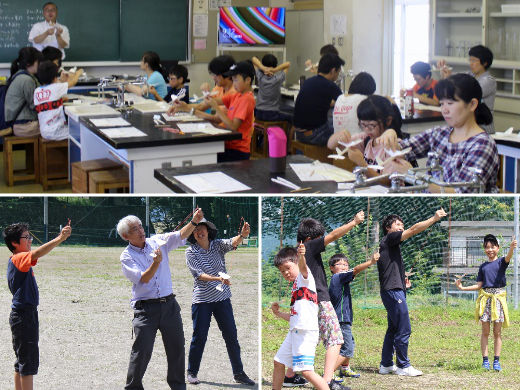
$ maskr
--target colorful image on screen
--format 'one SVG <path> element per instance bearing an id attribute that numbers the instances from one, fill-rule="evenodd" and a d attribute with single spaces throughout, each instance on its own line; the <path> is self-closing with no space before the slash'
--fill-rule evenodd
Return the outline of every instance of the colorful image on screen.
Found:
<path id="1" fill-rule="evenodd" d="M 220 7 L 219 35 L 219 44 L 244 45 L 258 45 L 281 44 L 285 44 L 285 8 L 269 7 Z"/>

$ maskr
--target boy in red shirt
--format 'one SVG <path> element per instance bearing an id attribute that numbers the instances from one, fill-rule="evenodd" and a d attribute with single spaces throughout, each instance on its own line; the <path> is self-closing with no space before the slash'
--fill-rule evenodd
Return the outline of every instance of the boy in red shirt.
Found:
<path id="1" fill-rule="evenodd" d="M 243 61 L 232 66 L 225 76 L 232 76 L 233 84 L 236 93 L 226 95 L 221 98 L 213 98 L 207 95 L 206 100 L 215 111 L 217 116 L 222 120 L 224 126 L 229 129 L 240 132 L 243 137 L 239 140 L 225 141 L 225 152 L 218 154 L 217 158 L 218 162 L 234 161 L 239 160 L 248 160 L 250 156 L 250 146 L 253 129 L 254 119 L 255 100 L 251 86 L 254 80 L 255 72 L 253 64 L 249 61 Z M 227 114 L 218 106 L 224 104 L 228 109 Z"/>

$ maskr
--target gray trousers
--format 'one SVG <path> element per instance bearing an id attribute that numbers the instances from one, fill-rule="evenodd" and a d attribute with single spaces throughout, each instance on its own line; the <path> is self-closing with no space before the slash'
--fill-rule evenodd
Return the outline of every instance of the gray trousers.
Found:
<path id="1" fill-rule="evenodd" d="M 167 382 L 172 390 L 186 390 L 184 373 L 185 369 L 185 344 L 182 321 L 180 313 L 180 307 L 175 298 L 173 298 L 166 302 L 139 302 L 134 309 L 133 327 L 135 335 L 135 340 L 132 347 L 125 390 L 144 390 L 142 380 L 151 357 L 157 330 L 161 331 L 166 354 L 168 367 L 167 374 Z"/>

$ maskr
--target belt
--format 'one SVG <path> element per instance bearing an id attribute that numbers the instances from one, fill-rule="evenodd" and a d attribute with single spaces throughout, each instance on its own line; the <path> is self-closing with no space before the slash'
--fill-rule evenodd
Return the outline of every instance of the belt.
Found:
<path id="1" fill-rule="evenodd" d="M 140 300 L 136 302 L 136 305 L 139 305 L 145 303 L 164 303 L 169 301 L 175 297 L 175 294 L 171 294 L 169 295 L 164 297 L 151 299 L 144 300 Z"/>

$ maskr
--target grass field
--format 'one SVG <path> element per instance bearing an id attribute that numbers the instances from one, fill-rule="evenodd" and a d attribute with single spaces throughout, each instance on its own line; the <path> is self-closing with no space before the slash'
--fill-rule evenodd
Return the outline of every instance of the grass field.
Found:
<path id="1" fill-rule="evenodd" d="M 354 301 L 354 315 L 353 332 L 356 343 L 355 355 L 350 366 L 361 374 L 360 378 L 346 379 L 345 384 L 357 390 L 380 389 L 497 389 L 509 390 L 520 389 L 520 311 L 510 308 L 511 326 L 502 332 L 503 343 L 501 361 L 503 370 L 499 372 L 485 372 L 481 370 L 480 335 L 481 326 L 473 320 L 474 306 L 471 300 L 450 300 L 450 306 L 414 303 L 414 299 L 410 298 L 410 314 L 412 326 L 412 334 L 409 347 L 409 356 L 413 365 L 424 372 L 424 376 L 412 378 L 393 375 L 380 375 L 376 372 L 379 366 L 382 343 L 386 329 L 386 313 L 380 300 L 378 305 L 376 298 L 369 309 L 364 309 L 364 302 Z M 268 308 L 264 306 L 262 314 L 262 369 L 263 389 L 271 389 L 272 369 L 272 361 L 277 350 L 287 333 L 288 323 L 273 316 Z M 316 353 L 316 370 L 322 374 L 323 366 L 324 348 L 320 344 Z M 493 353 L 493 340 L 491 335 L 489 355 L 492 360 Z M 439 297 L 439 302 L 444 303 L 443 298 Z"/>
<path id="2" fill-rule="evenodd" d="M 40 290 L 39 318 L 40 322 L 40 370 L 34 381 L 35 389 L 50 390 L 72 389 L 77 390 L 105 390 L 120 389 L 124 387 L 132 342 L 132 310 L 130 306 L 131 284 L 122 274 L 119 258 L 124 245 L 118 248 L 60 246 L 40 260 L 34 271 Z M 232 283 L 232 301 L 245 372 L 254 380 L 258 381 L 259 340 L 258 335 L 258 248 L 241 248 L 226 255 L 227 264 Z M 234 384 L 231 368 L 227 355 L 225 345 L 217 325 L 213 319 L 199 374 L 202 384 L 198 386 L 188 385 L 188 389 L 252 388 Z M 0 381 L 0 390 L 13 388 L 14 356 L 8 319 L 12 296 L 8 289 L 5 275 L 7 261 L 10 254 L 5 246 L 0 246 L 0 253 Z M 186 344 L 186 360 L 192 332 L 191 303 L 193 279 L 185 264 L 184 250 L 170 251 L 170 267 L 172 272 L 173 290 L 181 307 Z M 166 358 L 160 335 L 158 331 L 153 355 L 144 378 L 145 389 L 166 389 Z"/>

